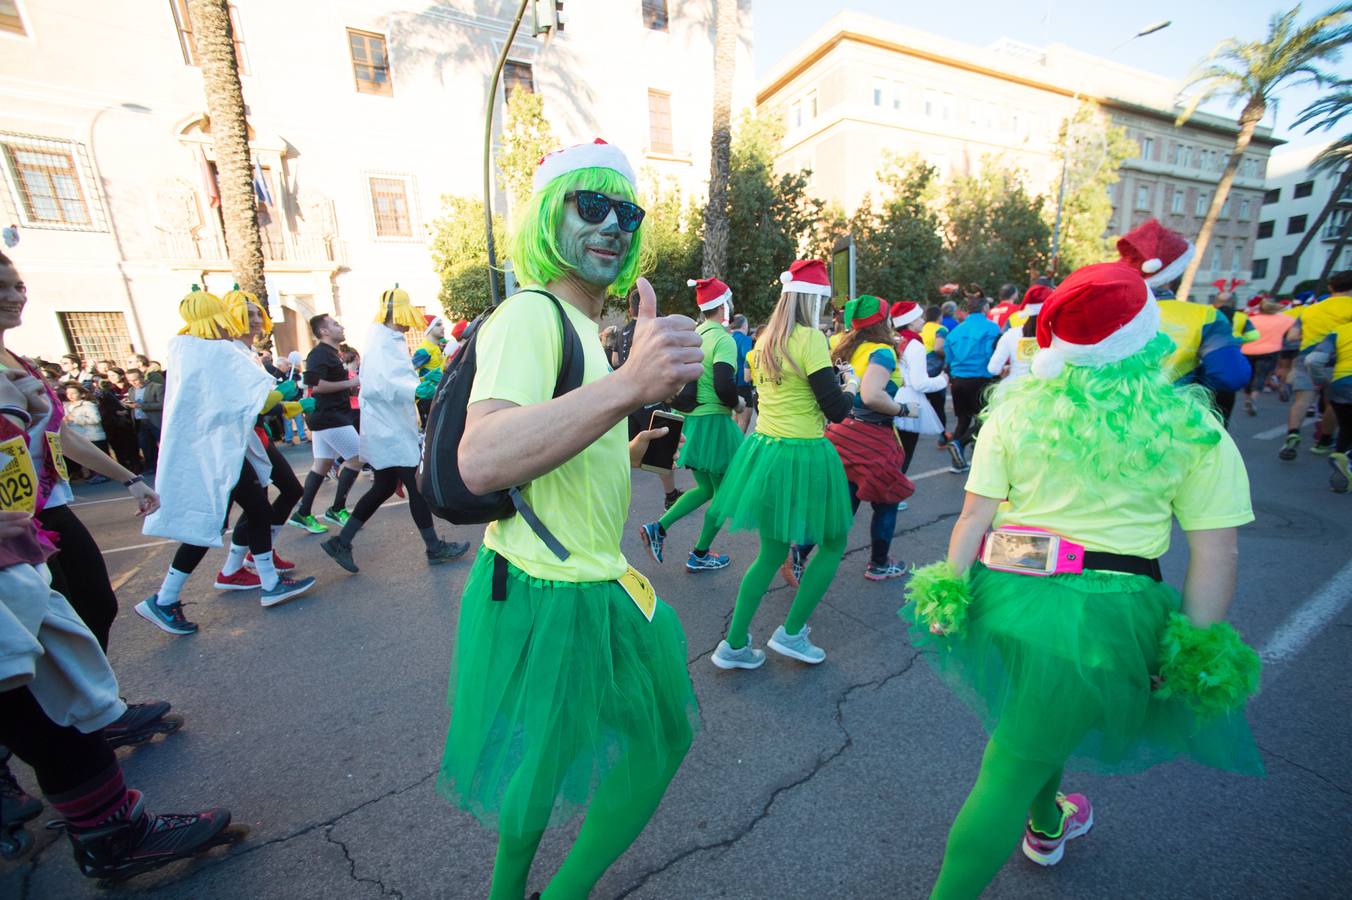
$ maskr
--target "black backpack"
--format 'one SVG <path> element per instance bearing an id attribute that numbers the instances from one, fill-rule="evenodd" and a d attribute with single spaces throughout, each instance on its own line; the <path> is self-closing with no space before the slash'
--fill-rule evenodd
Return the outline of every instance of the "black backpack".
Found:
<path id="1" fill-rule="evenodd" d="M 478 316 L 465 330 L 460 348 L 446 365 L 427 417 L 424 448 L 417 474 L 418 488 L 436 516 L 456 524 L 481 524 L 507 518 L 520 513 L 541 541 L 561 560 L 568 559 L 569 552 L 539 519 L 522 495 L 520 486 L 481 495 L 472 493 L 465 485 L 460 473 L 458 450 L 465 429 L 468 401 L 476 374 L 477 356 L 476 346 L 479 329 L 492 314 L 492 310 Z M 551 300 L 557 312 L 561 336 L 562 358 L 553 396 L 558 397 L 581 386 L 584 372 L 584 350 L 579 337 L 557 298 L 545 291 L 533 289 Z"/>

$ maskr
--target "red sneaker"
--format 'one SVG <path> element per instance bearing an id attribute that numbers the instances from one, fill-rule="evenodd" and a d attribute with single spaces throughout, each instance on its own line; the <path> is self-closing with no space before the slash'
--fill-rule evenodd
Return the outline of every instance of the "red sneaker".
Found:
<path id="1" fill-rule="evenodd" d="M 278 573 L 290 572 L 296 568 L 295 564 L 282 558 L 274 551 L 273 556 L 274 567 Z M 245 565 L 251 570 L 256 570 L 253 558 L 252 553 L 246 554 Z"/>
<path id="2" fill-rule="evenodd" d="M 260 579 L 257 574 L 243 567 L 237 572 L 230 576 L 218 571 L 215 582 L 216 590 L 235 591 L 249 590 L 261 587 Z"/>

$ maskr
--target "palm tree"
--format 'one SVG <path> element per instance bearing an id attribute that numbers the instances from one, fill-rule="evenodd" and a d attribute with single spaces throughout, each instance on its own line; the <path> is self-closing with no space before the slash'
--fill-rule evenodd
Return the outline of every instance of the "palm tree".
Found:
<path id="1" fill-rule="evenodd" d="M 226 245 L 235 281 L 245 290 L 255 294 L 265 303 L 264 259 L 258 222 L 244 103 L 227 0 L 187 0 L 198 64 L 201 70 L 216 164 Z"/>
<path id="2" fill-rule="evenodd" d="M 1338 179 L 1327 201 L 1315 221 L 1306 231 L 1292 255 L 1292 259 L 1298 261 L 1352 183 L 1352 133 L 1348 133 L 1322 150 L 1309 165 L 1310 173 L 1338 173 Z M 1310 104 L 1292 124 L 1297 126 L 1314 121 L 1307 133 L 1319 130 L 1332 130 L 1352 109 L 1352 80 L 1344 79 L 1338 82 L 1334 91 Z M 1287 268 L 1282 266 L 1271 292 L 1277 295 L 1288 275 Z M 1342 242 L 1330 257 L 1330 261 L 1336 261 Z M 1344 222 L 1343 235 L 1348 231 Z M 1327 270 L 1322 277 L 1327 278 Z"/>
<path id="3" fill-rule="evenodd" d="M 703 275 L 724 278 L 726 274 L 729 233 L 728 208 L 728 186 L 730 166 L 732 85 L 735 68 L 739 26 L 738 0 L 716 0 L 717 8 L 714 66 L 714 98 L 711 143 L 711 164 L 708 202 L 704 211 Z"/>
<path id="4" fill-rule="evenodd" d="M 1320 65 L 1338 60 L 1341 47 L 1352 39 L 1352 3 L 1343 3 L 1304 23 L 1297 22 L 1301 5 L 1271 17 L 1266 38 L 1248 43 L 1232 37 L 1220 43 L 1194 73 L 1185 88 L 1201 87 L 1175 121 L 1181 127 L 1195 112 L 1199 105 L 1217 97 L 1228 96 L 1233 101 L 1243 99 L 1235 143 L 1196 241 L 1196 253 L 1183 275 L 1177 296 L 1186 299 L 1245 151 L 1280 87 L 1313 82 L 1321 86 L 1335 80 Z"/>

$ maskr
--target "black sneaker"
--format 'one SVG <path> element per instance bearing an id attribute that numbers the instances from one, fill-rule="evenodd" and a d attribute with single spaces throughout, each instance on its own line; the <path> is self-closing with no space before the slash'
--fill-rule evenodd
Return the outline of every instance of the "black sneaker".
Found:
<path id="1" fill-rule="evenodd" d="M 1286 461 L 1296 460 L 1298 454 L 1297 452 L 1301 442 L 1300 434 L 1291 433 L 1286 436 L 1284 447 L 1278 453 L 1279 459 Z"/>
<path id="2" fill-rule="evenodd" d="M 949 471 L 955 473 L 961 473 L 967 471 L 970 467 L 964 453 L 962 445 L 955 441 L 949 441 L 946 446 L 951 458 Z"/>
<path id="3" fill-rule="evenodd" d="M 352 545 L 338 536 L 323 541 L 320 545 L 321 549 L 343 568 L 354 575 L 360 571 L 352 556 Z"/>
<path id="4" fill-rule="evenodd" d="M 677 489 L 665 495 L 664 502 L 664 511 L 670 510 L 671 508 L 682 495 L 684 492 Z"/>
<path id="5" fill-rule="evenodd" d="M 437 565 L 457 559 L 464 555 L 469 550 L 470 546 L 467 542 L 448 542 L 439 540 L 436 546 L 425 551 L 429 565 Z"/>
<path id="6" fill-rule="evenodd" d="M 176 714 L 170 714 L 171 705 L 164 701 L 153 701 L 148 703 L 127 703 L 127 712 L 117 720 L 103 729 L 101 735 L 109 746 L 115 748 L 123 746 L 144 744 L 158 734 L 170 734 L 178 730 L 183 724 L 183 718 Z"/>

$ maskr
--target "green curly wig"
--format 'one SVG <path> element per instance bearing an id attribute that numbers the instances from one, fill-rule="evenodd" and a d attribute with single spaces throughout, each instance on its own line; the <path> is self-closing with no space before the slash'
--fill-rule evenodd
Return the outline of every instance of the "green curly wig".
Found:
<path id="1" fill-rule="evenodd" d="M 995 391 L 982 418 L 988 418 L 1004 406 L 1016 409 L 1005 421 L 1012 447 L 1058 462 L 1060 471 L 1087 482 L 1131 482 L 1146 491 L 1169 487 L 1190 470 L 1201 452 L 1220 442 L 1222 430 L 1205 390 L 1197 385 L 1175 386 L 1163 364 L 1175 347 L 1171 339 L 1160 332 L 1139 352 L 1121 361 L 1096 368 L 1067 365 L 1057 377 L 1046 379 L 1034 376 L 1004 381 Z"/>
<path id="2" fill-rule="evenodd" d="M 931 627 L 938 626 L 946 636 L 960 635 L 966 626 L 968 609 L 972 596 L 966 575 L 959 575 L 951 563 L 945 560 L 913 569 L 905 591 L 906 599 L 913 604 L 916 618 Z"/>
<path id="3" fill-rule="evenodd" d="M 622 174 L 610 168 L 591 167 L 568 172 L 557 177 L 533 195 L 521 215 L 516 229 L 509 241 L 509 254 L 519 284 L 545 285 L 568 274 L 572 268 L 564 259 L 558 239 L 558 228 L 564 217 L 565 194 L 577 190 L 590 190 L 636 202 L 635 188 Z M 617 278 L 608 288 L 608 294 L 617 297 L 627 296 L 643 269 L 646 249 L 644 238 L 648 226 L 646 219 L 632 235 L 629 250 L 621 265 Z"/>
<path id="4" fill-rule="evenodd" d="M 1259 687 L 1261 662 L 1255 650 L 1244 642 L 1230 623 L 1218 622 L 1206 628 L 1195 627 L 1183 614 L 1172 612 L 1161 639 L 1160 672 L 1161 684 L 1154 695 L 1160 699 L 1177 698 L 1183 701 L 1199 716 L 1212 717 L 1241 709 Z"/>

